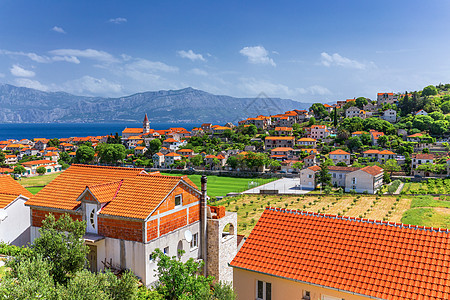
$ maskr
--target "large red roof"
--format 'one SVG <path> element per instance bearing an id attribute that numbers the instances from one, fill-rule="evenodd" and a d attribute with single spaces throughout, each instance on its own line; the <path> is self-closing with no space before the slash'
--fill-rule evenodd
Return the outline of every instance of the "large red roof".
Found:
<path id="1" fill-rule="evenodd" d="M 230 265 L 234 267 L 296 281 L 303 282 L 375 298 L 396 300 L 405 299 L 450 299 L 450 230 L 401 224 L 397 223 L 314 213 L 276 208 L 266 208 L 252 232 Z"/>

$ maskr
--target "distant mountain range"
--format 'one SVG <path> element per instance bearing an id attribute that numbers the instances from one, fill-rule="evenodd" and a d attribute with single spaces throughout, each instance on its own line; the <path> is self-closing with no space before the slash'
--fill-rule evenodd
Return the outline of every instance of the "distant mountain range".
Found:
<path id="1" fill-rule="evenodd" d="M 228 122 L 236 123 L 248 117 L 254 117 L 258 115 L 272 115 L 295 109 L 307 109 L 312 103 L 303 103 L 287 99 L 269 98 L 262 94 L 256 98 L 238 98 L 221 95 L 215 95 L 199 90 L 189 88 L 174 90 L 138 93 L 133 95 L 117 98 L 90 97 L 78 96 L 63 92 L 47 92 L 4 84 L 0 84 L 0 123 L 46 123 L 50 122 L 71 123 L 135 122 L 141 122 L 145 113 L 147 113 L 151 123 L 190 123 L 211 122 L 220 124 Z"/>

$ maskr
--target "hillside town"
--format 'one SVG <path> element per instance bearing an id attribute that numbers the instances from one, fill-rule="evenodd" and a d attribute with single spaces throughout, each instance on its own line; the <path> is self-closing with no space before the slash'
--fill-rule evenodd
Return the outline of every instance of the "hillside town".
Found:
<path id="1" fill-rule="evenodd" d="M 418 92 L 405 93 L 379 92 L 375 100 L 359 97 L 328 104 L 314 103 L 309 110 L 294 110 L 267 116 L 251 116 L 234 124 L 205 123 L 191 130 L 179 127 L 153 130 L 146 113 L 141 128 L 127 128 L 115 135 L 61 138 L 40 138 L 0 141 L 0 200 L 0 240 L 18 247 L 41 243 L 50 215 L 62 220 L 65 214 L 72 221 L 84 221 L 86 226 L 79 237 L 85 246 L 89 272 L 102 272 L 107 269 L 120 274 L 129 269 L 144 286 L 151 287 L 159 282 L 158 261 L 154 258 L 158 251 L 183 263 L 201 260 L 200 270 L 203 275 L 214 276 L 210 284 L 231 286 L 239 299 L 450 299 L 450 229 L 391 221 L 395 209 L 411 183 L 437 184 L 450 176 L 450 84 L 427 87 Z M 260 187 L 252 198 L 246 198 L 245 193 L 228 193 L 211 197 L 208 193 L 207 177 L 218 176 L 289 180 L 290 186 L 278 189 L 275 181 Z M 58 175 L 34 195 L 20 184 L 25 179 Z M 383 219 L 367 219 L 381 198 L 393 202 L 392 207 Z M 369 209 L 356 217 L 345 214 L 362 199 L 373 201 Z M 326 212 L 343 199 L 353 200 L 349 207 L 333 214 Z M 416 194 L 436 194 L 445 207 L 448 192 L 430 193 L 422 190 Z M 307 210 L 326 196 L 330 203 L 315 210 Z M 303 209 L 291 207 L 306 197 L 319 197 L 313 201 L 304 200 Z M 191 174 L 202 175 L 200 187 L 189 178 Z M 261 205 L 250 210 L 251 222 L 247 224 L 249 211 L 241 212 L 255 202 Z M 292 198 L 280 208 L 271 205 Z"/>

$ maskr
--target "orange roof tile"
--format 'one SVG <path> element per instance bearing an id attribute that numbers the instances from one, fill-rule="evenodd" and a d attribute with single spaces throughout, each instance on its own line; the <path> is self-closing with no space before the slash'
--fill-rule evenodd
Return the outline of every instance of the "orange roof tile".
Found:
<path id="1" fill-rule="evenodd" d="M 116 196 L 123 182 L 123 180 L 119 180 L 121 181 L 118 181 L 107 183 L 98 184 L 87 186 L 86 185 L 86 189 L 90 191 L 97 201 L 102 204 L 113 200 Z"/>
<path id="2" fill-rule="evenodd" d="M 380 152 L 379 150 L 371 149 L 369 150 L 368 150 L 362 153 L 367 154 L 379 154 Z"/>
<path id="3" fill-rule="evenodd" d="M 314 213 L 276 208 L 266 208 L 259 220 L 244 244 L 230 264 L 233 267 L 296 281 L 330 288 L 379 299 L 450 299 L 450 265 L 450 230 L 422 227 L 397 223 Z"/>
<path id="4" fill-rule="evenodd" d="M 20 195 L 30 198 L 32 194 L 9 175 L 0 175 L 0 209 L 4 208 L 13 201 Z"/>
<path id="5" fill-rule="evenodd" d="M 349 155 L 351 154 L 343 150 L 339 149 L 334 151 L 333 151 L 328 154 L 335 155 Z"/>
<path id="6" fill-rule="evenodd" d="M 282 136 L 268 136 L 264 139 L 269 140 L 293 140 L 296 139 L 292 136 L 280 137 Z"/>
<path id="7" fill-rule="evenodd" d="M 28 200 L 26 204 L 32 206 L 38 206 L 72 210 L 80 204 L 76 200 L 79 195 L 85 190 L 86 186 L 115 181 L 133 177 L 142 172 L 143 172 L 143 169 L 91 166 L 81 165 L 74 164 L 62 173 L 29 200 Z"/>
<path id="8" fill-rule="evenodd" d="M 22 163 L 22 164 L 24 167 L 28 167 L 33 165 L 42 164 L 47 164 L 54 163 L 54 161 L 48 160 L 38 160 L 34 161 L 30 161 Z"/>
<path id="9" fill-rule="evenodd" d="M 382 173 L 383 173 L 384 169 L 378 166 L 374 165 L 375 166 L 367 166 L 361 169 L 361 171 L 363 171 L 373 176 L 376 176 Z"/>
<path id="10" fill-rule="evenodd" d="M 172 138 L 167 138 L 169 139 L 166 139 L 162 142 L 169 143 L 174 143 L 178 142 L 178 141 Z"/>
<path id="11" fill-rule="evenodd" d="M 275 127 L 275 131 L 293 131 L 293 128 L 291 127 Z"/>
<path id="12" fill-rule="evenodd" d="M 322 169 L 318 166 L 312 166 L 307 168 L 315 172 L 319 171 Z"/>
<path id="13" fill-rule="evenodd" d="M 301 138 L 297 141 L 302 142 L 315 142 L 318 140 L 311 138 Z"/>
<path id="14" fill-rule="evenodd" d="M 177 157 L 182 156 L 180 154 L 173 152 L 167 154 L 164 156 Z"/>
<path id="15" fill-rule="evenodd" d="M 356 131 L 351 134 L 354 135 L 369 134 L 367 132 L 363 131 Z"/>
<path id="16" fill-rule="evenodd" d="M 387 150 L 383 150 L 379 152 L 379 154 L 384 155 L 395 155 L 395 153 L 391 151 Z"/>
<path id="17" fill-rule="evenodd" d="M 414 154 L 413 153 L 412 158 L 419 159 L 425 159 L 430 160 L 434 159 L 434 154 L 430 154 L 416 153 L 418 154 Z"/>
<path id="18" fill-rule="evenodd" d="M 143 133 L 143 128 L 126 128 L 121 132 L 124 133 Z"/>
<path id="19" fill-rule="evenodd" d="M 277 152 L 284 151 L 282 152 L 289 151 L 293 151 L 294 149 L 290 147 L 278 147 L 270 150 L 272 151 L 270 152 Z"/>

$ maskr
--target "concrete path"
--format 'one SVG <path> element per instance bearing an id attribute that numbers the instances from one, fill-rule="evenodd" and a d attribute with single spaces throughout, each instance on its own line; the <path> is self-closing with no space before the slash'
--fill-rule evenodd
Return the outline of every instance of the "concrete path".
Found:
<path id="1" fill-rule="evenodd" d="M 400 194 L 400 193 L 402 190 L 404 186 L 404 183 L 402 182 L 397 189 L 393 194 L 396 195 Z"/>
<path id="2" fill-rule="evenodd" d="M 283 193 L 292 194 L 305 194 L 311 192 L 308 190 L 301 190 L 300 187 L 296 187 L 299 183 L 299 178 L 281 178 L 281 179 L 250 189 L 241 193 L 246 194 L 259 194 L 261 189 L 262 190 L 278 190 L 278 193 L 283 194 Z"/>

